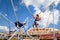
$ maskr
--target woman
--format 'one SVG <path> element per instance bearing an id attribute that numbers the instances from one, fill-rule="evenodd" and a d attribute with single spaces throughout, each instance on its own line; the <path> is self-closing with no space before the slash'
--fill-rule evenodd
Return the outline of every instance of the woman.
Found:
<path id="1" fill-rule="evenodd" d="M 32 17 L 35 19 L 33 26 L 33 28 L 36 27 L 38 31 L 37 25 L 38 27 L 38 23 L 37 22 L 41 20 L 40 13 L 39 14 L 35 14 L 37 15 Z"/>

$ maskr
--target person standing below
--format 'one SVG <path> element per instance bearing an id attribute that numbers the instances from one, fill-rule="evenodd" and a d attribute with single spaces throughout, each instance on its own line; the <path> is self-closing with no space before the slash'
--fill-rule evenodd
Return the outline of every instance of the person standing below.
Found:
<path id="1" fill-rule="evenodd" d="M 35 26 L 37 31 L 38 29 L 37 25 L 38 27 L 38 22 L 41 20 L 40 13 L 33 15 L 33 17 L 35 20 L 34 19 L 33 29 Z M 35 30 L 35 29 L 34 28 L 34 30 Z"/>

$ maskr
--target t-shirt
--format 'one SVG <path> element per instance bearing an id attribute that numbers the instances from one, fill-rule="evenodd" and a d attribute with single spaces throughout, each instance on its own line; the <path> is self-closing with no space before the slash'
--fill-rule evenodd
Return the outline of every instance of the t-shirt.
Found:
<path id="1" fill-rule="evenodd" d="M 37 14 L 34 14 L 34 18 L 36 22 L 37 21 L 41 20 L 40 14 L 39 13 L 37 17 Z"/>

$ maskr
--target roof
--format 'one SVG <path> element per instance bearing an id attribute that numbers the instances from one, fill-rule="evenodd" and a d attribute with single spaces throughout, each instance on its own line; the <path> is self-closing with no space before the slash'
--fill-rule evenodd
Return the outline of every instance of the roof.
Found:
<path id="1" fill-rule="evenodd" d="M 38 28 L 38 30 L 35 29 L 37 28 L 33 28 L 29 30 L 28 29 L 28 33 L 31 35 L 38 35 L 45 34 L 49 34 L 55 32 L 56 33 L 60 33 L 60 30 L 52 28 Z"/>

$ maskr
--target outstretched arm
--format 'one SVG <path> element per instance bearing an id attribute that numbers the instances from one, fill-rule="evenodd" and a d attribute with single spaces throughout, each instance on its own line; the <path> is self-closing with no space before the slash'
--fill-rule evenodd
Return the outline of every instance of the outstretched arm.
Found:
<path id="1" fill-rule="evenodd" d="M 33 14 L 33 18 L 36 19 L 36 18 Z"/>

